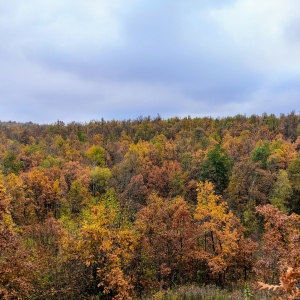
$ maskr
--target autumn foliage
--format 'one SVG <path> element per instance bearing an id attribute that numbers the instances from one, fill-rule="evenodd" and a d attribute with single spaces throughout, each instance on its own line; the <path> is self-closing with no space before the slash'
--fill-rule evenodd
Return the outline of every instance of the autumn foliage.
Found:
<path id="1" fill-rule="evenodd" d="M 73 122 L 67 125 L 60 121 L 49 125 L 28 123 L 0 122 L 0 299 L 143 299 L 153 294 L 188 286 L 199 287 L 211 285 L 231 289 L 255 286 L 258 281 L 262 290 L 267 290 L 284 299 L 299 298 L 300 224 L 300 117 L 293 112 L 288 115 L 237 116 L 219 119 L 207 118 L 142 118 L 120 121 L 92 121 L 86 124 Z"/>

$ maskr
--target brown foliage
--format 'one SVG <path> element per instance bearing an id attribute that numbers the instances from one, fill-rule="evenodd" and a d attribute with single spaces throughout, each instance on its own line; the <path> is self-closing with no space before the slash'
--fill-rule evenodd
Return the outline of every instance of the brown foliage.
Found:
<path id="1" fill-rule="evenodd" d="M 261 256 L 256 265 L 256 273 L 266 281 L 276 282 L 278 280 L 279 274 L 283 272 L 287 267 L 291 266 L 294 268 L 299 268 L 299 259 L 300 255 L 299 246 L 300 236 L 298 228 L 300 227 L 300 216 L 295 214 L 287 215 L 279 210 L 279 209 L 271 205 L 257 207 L 257 212 L 264 217 L 265 225 L 265 234 L 264 232 L 261 248 Z"/>
<path id="2" fill-rule="evenodd" d="M 280 279 L 280 284 L 278 285 L 272 285 L 261 282 L 258 282 L 259 289 L 262 290 L 270 290 L 276 292 L 282 296 L 277 299 L 280 300 L 286 299 L 290 300 L 294 300 L 299 298 L 300 296 L 299 281 L 300 283 L 300 271 L 296 269 L 289 267 L 286 271 L 281 274 Z"/>
<path id="3" fill-rule="evenodd" d="M 140 238 L 140 243 L 136 253 L 140 257 L 139 270 L 143 269 L 145 273 L 140 274 L 142 282 L 136 284 L 142 285 L 144 289 L 148 289 L 153 285 L 169 286 L 177 282 L 185 282 L 193 273 L 193 262 L 196 251 L 196 233 L 194 224 L 186 202 L 181 198 L 177 198 L 171 201 L 152 195 L 148 200 L 148 205 L 141 210 L 137 215 L 136 228 Z M 152 278 L 147 278 L 146 272 L 152 274 Z"/>
<path id="4" fill-rule="evenodd" d="M 175 161 L 165 160 L 162 165 L 162 167 L 154 166 L 149 176 L 148 181 L 148 187 L 150 190 L 153 189 L 157 192 L 159 196 L 167 198 L 168 197 L 172 197 L 180 195 L 183 193 L 184 187 L 183 189 L 185 179 L 180 165 L 176 159 Z"/>

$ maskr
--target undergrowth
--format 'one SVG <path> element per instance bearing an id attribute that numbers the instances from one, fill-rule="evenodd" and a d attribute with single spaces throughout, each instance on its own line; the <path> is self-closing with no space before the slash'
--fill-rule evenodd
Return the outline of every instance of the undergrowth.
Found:
<path id="1" fill-rule="evenodd" d="M 243 288 L 238 289 L 233 291 L 229 291 L 224 289 L 221 289 L 215 286 L 207 286 L 201 287 L 192 285 L 190 286 L 183 286 L 176 289 L 165 291 L 160 291 L 156 293 L 152 296 L 147 298 L 147 300 L 265 300 L 270 299 L 270 294 L 266 291 L 257 291 L 259 290 L 252 291 L 250 287 L 247 285 Z"/>

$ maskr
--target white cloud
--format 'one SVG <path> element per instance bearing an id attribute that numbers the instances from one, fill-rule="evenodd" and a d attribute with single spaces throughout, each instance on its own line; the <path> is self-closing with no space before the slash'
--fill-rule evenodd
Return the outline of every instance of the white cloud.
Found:
<path id="1" fill-rule="evenodd" d="M 242 1 L 237 1 L 234 6 L 227 7 L 222 10 L 214 11 L 211 14 L 213 17 L 227 33 L 231 40 L 238 55 L 244 57 L 244 61 L 255 68 L 260 69 L 264 72 L 275 71 L 281 71 L 285 69 L 294 70 L 295 66 L 295 62 L 299 62 L 299 54 L 287 43 L 285 35 L 285 27 L 287 23 L 299 9 L 299 3 L 294 0 L 266 0 L 262 1 L 252 0 L 244 0 Z M 295 69 L 299 70 L 299 65 Z"/>

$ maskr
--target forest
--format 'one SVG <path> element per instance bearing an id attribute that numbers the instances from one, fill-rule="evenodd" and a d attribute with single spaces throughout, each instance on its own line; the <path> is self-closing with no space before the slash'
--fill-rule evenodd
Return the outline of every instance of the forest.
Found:
<path id="1" fill-rule="evenodd" d="M 134 120 L 93 120 L 88 123 L 65 123 L 59 120 L 52 124 L 21 123 L 10 121 L 0 123 L 0 299 L 249 299 L 295 299 L 299 298 L 300 259 L 300 115 L 292 112 L 278 116 L 265 114 L 251 116 L 182 118 L 140 117 Z M 200 293 L 218 290 L 219 296 L 188 297 L 188 293 Z"/>

